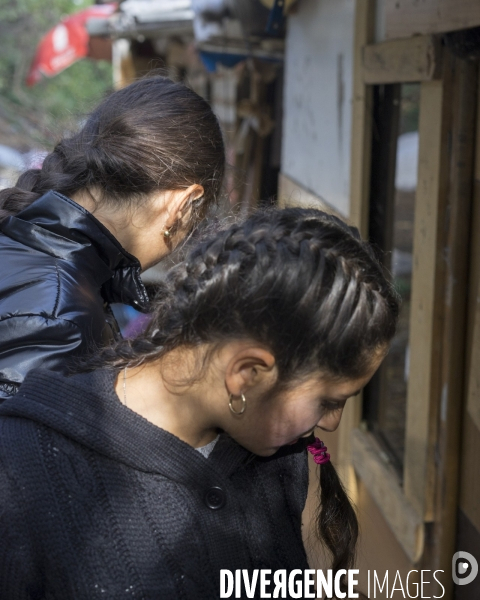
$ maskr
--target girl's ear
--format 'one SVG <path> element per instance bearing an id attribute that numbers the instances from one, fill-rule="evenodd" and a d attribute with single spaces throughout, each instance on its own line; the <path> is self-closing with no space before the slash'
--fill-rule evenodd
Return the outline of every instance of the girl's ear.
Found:
<path id="1" fill-rule="evenodd" d="M 278 375 L 275 358 L 271 352 L 263 348 L 256 346 L 244 346 L 233 353 L 228 363 L 225 375 L 225 383 L 228 393 L 234 396 L 239 396 L 254 388 L 262 389 L 267 388 L 274 384 Z"/>

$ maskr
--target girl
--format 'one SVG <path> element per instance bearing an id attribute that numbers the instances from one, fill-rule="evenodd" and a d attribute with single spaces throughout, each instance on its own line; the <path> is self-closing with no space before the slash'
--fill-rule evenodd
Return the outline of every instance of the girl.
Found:
<path id="1" fill-rule="evenodd" d="M 151 77 L 137 82 L 111 95 L 94 110 L 79 133 L 61 141 L 45 160 L 41 169 L 30 170 L 21 175 L 15 187 L 0 192 L 0 392 L 0 398 L 14 394 L 29 370 L 40 365 L 63 372 L 68 357 L 83 355 L 93 347 L 110 342 L 118 330 L 108 305 L 114 302 L 129 304 L 138 310 L 146 310 L 148 298 L 139 275 L 171 251 L 203 217 L 218 195 L 224 169 L 224 147 L 218 122 L 207 103 L 190 89 L 162 77 Z"/>
<path id="2" fill-rule="evenodd" d="M 394 331 L 398 310 L 397 298 L 368 246 L 342 221 L 315 210 L 288 209 L 257 214 L 197 247 L 183 264 L 173 269 L 158 296 L 150 329 L 142 337 L 105 349 L 95 362 L 109 367 L 70 377 L 42 370 L 30 373 L 17 396 L 0 406 L 0 575 L 4 600 L 42 598 L 82 600 L 132 598 L 171 600 L 219 598 L 220 570 L 247 569 L 250 579 L 254 569 L 308 569 L 301 533 L 301 516 L 308 488 L 306 446 L 315 427 L 331 432 L 338 426 L 345 402 L 367 383 L 383 359 Z M 357 533 L 356 518 L 331 464 L 321 465 L 320 535 L 332 553 L 334 570 L 352 567 Z M 327 450 L 318 443 L 312 449 L 319 464 L 328 461 Z"/>

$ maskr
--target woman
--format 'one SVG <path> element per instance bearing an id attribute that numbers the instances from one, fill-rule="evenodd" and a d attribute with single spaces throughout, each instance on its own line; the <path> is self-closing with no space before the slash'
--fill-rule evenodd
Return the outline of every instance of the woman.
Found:
<path id="1" fill-rule="evenodd" d="M 29 370 L 40 365 L 60 371 L 66 369 L 67 358 L 81 356 L 95 347 L 110 342 L 115 335 L 116 323 L 108 308 L 110 303 L 123 302 L 145 312 L 148 304 L 147 294 L 140 278 L 140 272 L 155 264 L 175 247 L 203 217 L 218 195 L 224 171 L 224 147 L 218 122 L 207 103 L 187 87 L 161 77 L 151 77 L 136 82 L 112 94 L 95 109 L 77 135 L 62 140 L 46 158 L 41 169 L 30 170 L 21 175 L 15 187 L 0 192 L 0 382 L 0 398 L 14 394 Z"/>
<path id="2" fill-rule="evenodd" d="M 173 600 L 219 598 L 220 570 L 246 569 L 250 582 L 256 568 L 288 573 L 308 568 L 301 532 L 301 516 L 307 494 L 308 478 L 305 444 L 316 426 L 331 432 L 338 426 L 345 402 L 367 383 L 385 355 L 394 332 L 398 309 L 397 298 L 366 243 L 341 222 L 316 210 L 288 209 L 253 216 L 201 245 L 171 272 L 156 302 L 150 329 L 141 337 L 104 350 L 95 361 L 105 368 L 71 377 L 43 370 L 30 373 L 16 397 L 0 405 L 0 576 L 5 600 L 41 598 L 84 600 L 130 598 Z M 320 442 L 312 450 L 321 468 L 320 535 L 331 552 L 333 570 L 348 569 L 353 563 L 357 531 L 356 517 Z"/>

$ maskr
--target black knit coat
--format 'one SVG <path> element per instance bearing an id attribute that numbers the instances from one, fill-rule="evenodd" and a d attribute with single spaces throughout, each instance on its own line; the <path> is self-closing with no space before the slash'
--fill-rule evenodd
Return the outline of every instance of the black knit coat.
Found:
<path id="1" fill-rule="evenodd" d="M 116 600 L 121 599 L 190 600 L 219 598 L 220 569 L 257 569 L 308 569 L 301 533 L 301 515 L 306 499 L 308 480 L 306 451 L 299 444 L 285 448 L 269 459 L 257 458 L 223 433 L 208 459 L 170 433 L 158 428 L 121 404 L 115 393 L 113 373 L 104 371 L 67 377 L 57 373 L 36 370 L 29 373 L 18 394 L 0 405 L 0 599 L 5 600 Z"/>

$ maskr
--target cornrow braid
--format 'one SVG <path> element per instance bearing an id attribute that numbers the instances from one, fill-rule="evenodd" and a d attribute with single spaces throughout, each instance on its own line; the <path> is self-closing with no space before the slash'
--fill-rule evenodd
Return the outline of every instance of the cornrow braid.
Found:
<path id="1" fill-rule="evenodd" d="M 372 358 L 379 349 L 384 350 L 394 335 L 399 308 L 398 297 L 368 244 L 362 241 L 357 231 L 334 217 L 313 209 L 290 208 L 256 213 L 241 225 L 236 224 L 195 248 L 184 262 L 172 269 L 157 296 L 150 326 L 141 337 L 104 350 L 96 359 L 96 366 L 133 366 L 158 359 L 177 347 L 193 347 L 241 338 L 252 339 L 269 348 L 277 361 L 279 386 L 291 384 L 303 377 L 320 371 L 333 378 L 359 379 L 371 368 Z M 353 565 L 358 531 L 356 516 L 333 465 L 320 466 L 321 494 L 317 526 L 318 534 L 330 551 L 334 570 L 347 569 Z"/>

